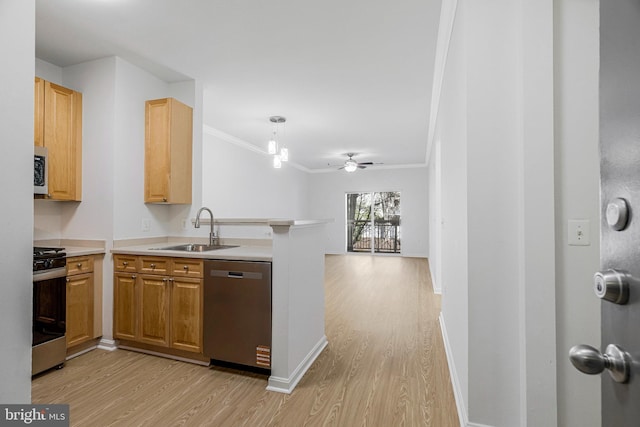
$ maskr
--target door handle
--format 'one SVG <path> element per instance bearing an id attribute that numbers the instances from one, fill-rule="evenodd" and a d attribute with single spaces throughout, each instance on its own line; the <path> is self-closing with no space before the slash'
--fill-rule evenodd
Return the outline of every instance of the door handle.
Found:
<path id="1" fill-rule="evenodd" d="M 631 356 L 620 347 L 614 344 L 609 344 L 604 354 L 592 346 L 582 344 L 574 346 L 570 349 L 569 356 L 571 363 L 581 372 L 592 375 L 602 373 L 606 368 L 613 380 L 620 383 L 624 383 L 628 382 L 630 376 Z"/>

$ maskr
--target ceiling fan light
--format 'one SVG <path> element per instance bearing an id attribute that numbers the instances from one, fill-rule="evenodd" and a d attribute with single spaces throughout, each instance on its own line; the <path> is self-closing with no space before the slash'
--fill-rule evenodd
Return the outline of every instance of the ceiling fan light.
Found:
<path id="1" fill-rule="evenodd" d="M 275 154 L 277 150 L 277 144 L 275 140 L 273 139 L 272 139 L 268 141 L 268 154 Z"/>
<path id="2" fill-rule="evenodd" d="M 351 159 L 350 159 L 346 161 L 344 167 L 345 171 L 350 172 L 354 172 L 357 168 L 357 162 Z"/>
<path id="3" fill-rule="evenodd" d="M 286 148 L 282 148 L 280 151 L 280 158 L 282 162 L 287 162 L 288 160 L 288 149 Z"/>
<path id="4" fill-rule="evenodd" d="M 273 160 L 273 167 L 277 169 L 280 169 L 282 166 L 281 158 L 280 155 L 274 155 Z"/>

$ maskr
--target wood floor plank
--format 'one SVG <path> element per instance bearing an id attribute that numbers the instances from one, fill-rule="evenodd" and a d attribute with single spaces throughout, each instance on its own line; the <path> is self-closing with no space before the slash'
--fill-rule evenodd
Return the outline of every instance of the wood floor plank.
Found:
<path id="1" fill-rule="evenodd" d="M 433 293 L 427 259 L 353 255 L 326 257 L 325 287 L 326 291 L 326 332 L 329 343 L 290 396 L 266 391 L 267 376 L 217 367 L 206 367 L 123 350 L 111 352 L 96 350 L 69 361 L 63 369 L 38 376 L 32 380 L 32 403 L 69 403 L 72 426 L 294 426 L 417 426 L 454 427 L 459 425 L 438 319 L 441 298 Z"/>

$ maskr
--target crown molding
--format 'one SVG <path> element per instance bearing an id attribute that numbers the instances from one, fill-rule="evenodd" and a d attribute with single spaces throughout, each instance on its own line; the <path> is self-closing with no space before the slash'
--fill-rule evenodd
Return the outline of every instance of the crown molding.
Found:
<path id="1" fill-rule="evenodd" d="M 226 142 L 247 150 L 263 155 L 266 157 L 270 157 L 267 151 L 260 148 L 241 139 L 226 133 L 207 125 L 203 125 L 203 131 L 204 133 Z M 283 165 L 290 165 L 297 169 L 310 174 L 314 174 L 338 172 L 340 171 L 334 168 L 310 169 L 294 162 L 289 161 L 287 162 L 283 162 Z M 388 170 L 397 169 L 420 168 L 426 168 L 428 163 L 420 163 L 418 164 L 388 165 L 377 165 L 369 170 Z"/>
<path id="2" fill-rule="evenodd" d="M 256 146 L 241 139 L 226 133 L 207 125 L 203 125 L 203 131 L 204 133 L 217 138 L 226 142 L 247 150 L 269 157 L 272 156 L 265 150 L 263 150 Z M 311 173 L 311 170 L 301 165 L 291 161 L 283 162 L 283 165 L 288 165 L 307 173 Z"/>

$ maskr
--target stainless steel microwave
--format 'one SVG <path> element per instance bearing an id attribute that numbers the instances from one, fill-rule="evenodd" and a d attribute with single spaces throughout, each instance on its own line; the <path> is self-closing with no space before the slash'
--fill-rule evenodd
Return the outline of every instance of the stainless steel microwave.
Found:
<path id="1" fill-rule="evenodd" d="M 48 194 L 48 151 L 46 147 L 34 146 L 34 194 Z"/>

